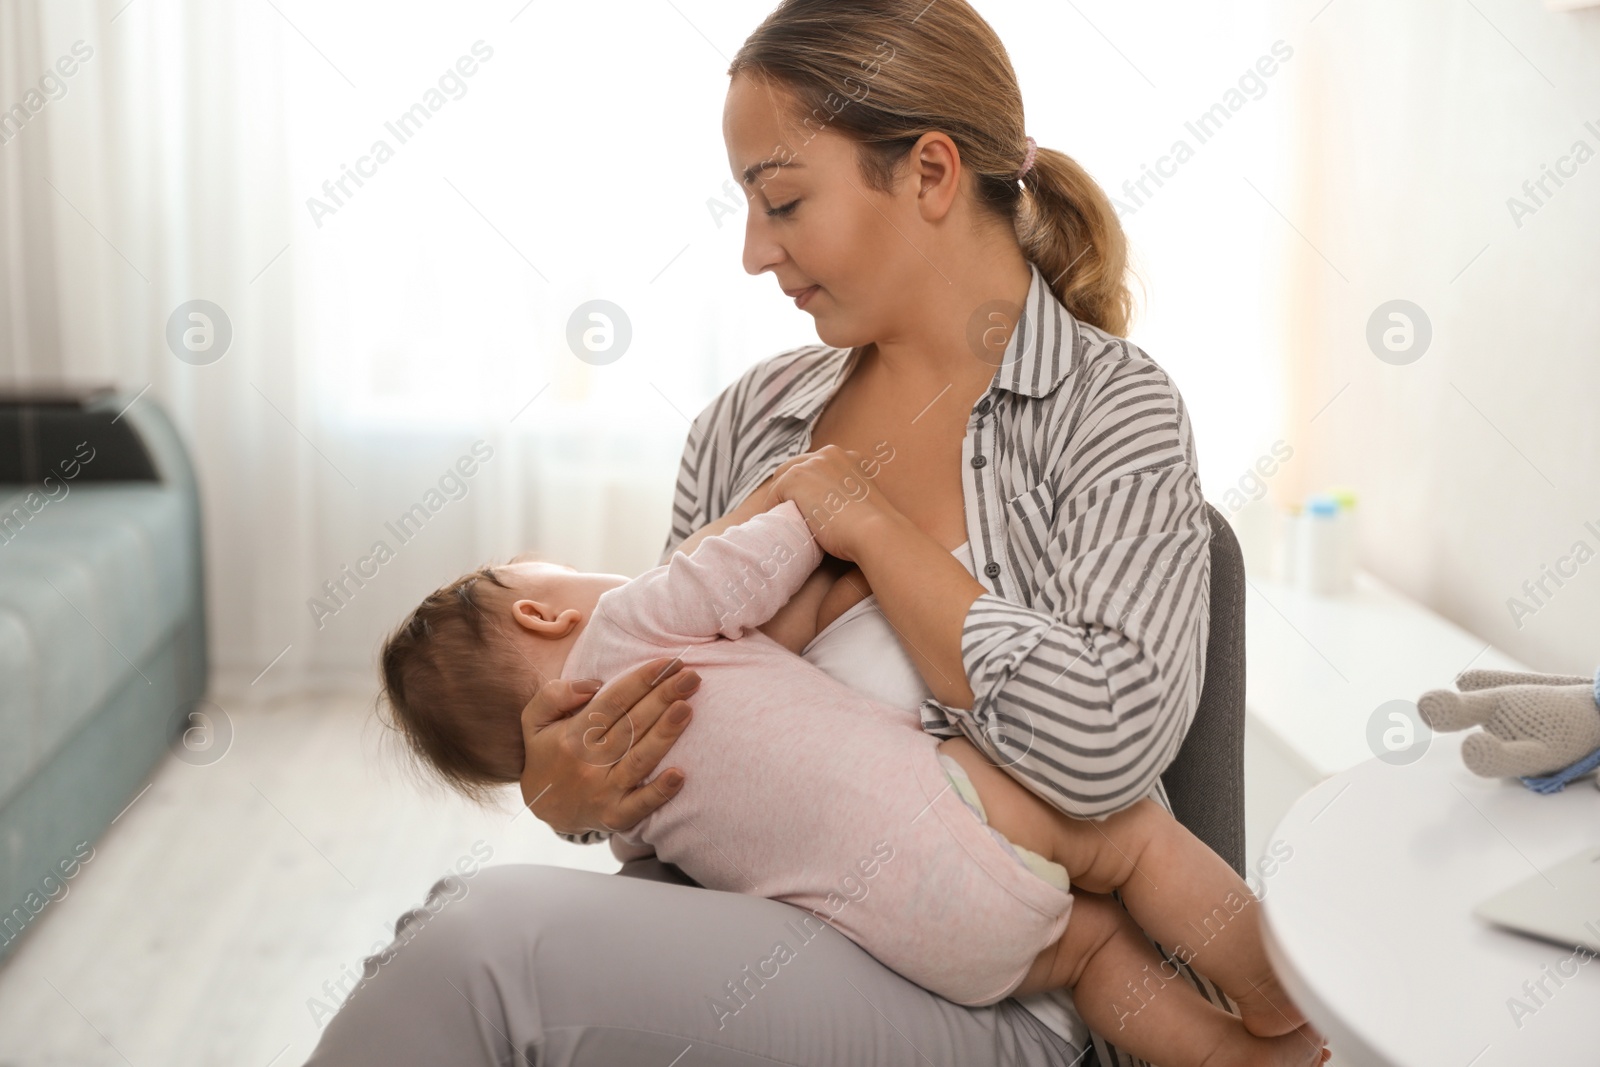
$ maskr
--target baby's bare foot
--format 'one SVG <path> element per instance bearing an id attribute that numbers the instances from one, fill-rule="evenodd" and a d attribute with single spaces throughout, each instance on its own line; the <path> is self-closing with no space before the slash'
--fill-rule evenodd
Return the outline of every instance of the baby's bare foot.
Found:
<path id="1" fill-rule="evenodd" d="M 1275 975 L 1270 973 L 1250 983 L 1252 987 L 1242 994 L 1230 994 L 1247 1029 L 1257 1037 L 1276 1037 L 1292 1033 L 1306 1023 L 1306 1017 L 1293 1003 Z"/>
<path id="2" fill-rule="evenodd" d="M 1202 1067 L 1318 1067 L 1332 1056 L 1320 1036 L 1307 1025 L 1290 1033 L 1265 1038 L 1252 1035 L 1237 1026 L 1231 1027 L 1228 1037 L 1205 1057 Z"/>
<path id="3" fill-rule="evenodd" d="M 1331 1052 L 1326 1046 L 1321 1036 L 1307 1025 L 1291 1033 L 1262 1040 L 1272 1048 L 1270 1058 L 1265 1061 L 1276 1067 L 1316 1067 L 1331 1058 Z"/>

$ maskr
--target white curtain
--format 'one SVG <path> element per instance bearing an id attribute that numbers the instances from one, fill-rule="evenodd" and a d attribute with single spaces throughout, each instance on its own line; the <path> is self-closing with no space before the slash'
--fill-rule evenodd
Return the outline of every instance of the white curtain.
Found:
<path id="1" fill-rule="evenodd" d="M 767 4 L 637 0 L 588 7 L 521 0 L 443 5 L 265 0 L 0 0 L 0 108 L 22 103 L 27 121 L 0 143 L 0 381 L 109 381 L 171 410 L 194 451 L 204 494 L 213 650 L 223 684 L 278 691 L 340 677 L 371 686 L 373 654 L 384 634 L 425 591 L 480 562 L 531 548 L 582 567 L 635 573 L 653 564 L 666 532 L 670 490 L 688 419 L 750 362 L 816 337 L 769 277 L 749 278 L 740 265 L 745 203 L 731 188 L 720 124 L 727 62 Z M 1272 442 L 1280 407 L 1270 276 L 1283 219 L 1293 202 L 1276 184 L 1292 60 L 1153 196 L 1125 217 L 1153 297 L 1132 336 L 1173 373 L 1195 416 L 1207 484 L 1221 490 Z M 1283 36 L 1303 48 L 1305 27 L 1275 28 L 1259 1 L 1047 8 L 1012 0 L 979 4 L 1011 51 L 1037 140 L 1075 155 L 1117 196 Z M 233 337 L 214 362 L 179 359 L 167 341 L 169 317 L 192 299 L 221 307 Z M 625 353 L 610 362 L 568 343 L 573 314 L 597 299 L 623 310 L 632 335 Z M 29 97 L 81 40 L 92 56 Z M 605 330 L 608 320 L 582 318 L 578 329 Z"/>

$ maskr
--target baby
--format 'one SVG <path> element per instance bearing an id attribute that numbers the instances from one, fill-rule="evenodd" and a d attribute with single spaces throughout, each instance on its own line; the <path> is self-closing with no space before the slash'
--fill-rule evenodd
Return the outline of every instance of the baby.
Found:
<path id="1" fill-rule="evenodd" d="M 745 892 L 786 902 L 832 925 L 903 976 L 960 1005 L 986 1005 L 1007 997 L 1069 986 L 1082 1019 L 1122 1048 L 1154 1064 L 1317 1064 L 1328 1057 L 1321 1038 L 1292 1004 L 1263 954 L 1258 901 L 1233 870 L 1149 797 L 1100 821 L 1071 819 L 1030 792 L 963 738 L 941 740 L 922 731 L 916 711 L 869 700 L 794 654 L 860 591 L 831 571 L 797 506 L 787 501 L 711 536 L 633 581 L 537 561 L 482 568 L 430 596 L 387 641 L 382 660 L 385 695 L 414 754 L 469 796 L 520 778 L 525 757 L 519 713 L 542 680 L 557 677 L 607 679 L 664 654 L 678 655 L 701 675 L 693 722 L 671 751 L 686 780 L 674 799 L 611 841 L 619 858 L 656 854 L 708 888 Z M 1242 1020 L 1211 1004 L 1158 955 L 1139 927 L 1218 984 L 1239 1007 Z"/>

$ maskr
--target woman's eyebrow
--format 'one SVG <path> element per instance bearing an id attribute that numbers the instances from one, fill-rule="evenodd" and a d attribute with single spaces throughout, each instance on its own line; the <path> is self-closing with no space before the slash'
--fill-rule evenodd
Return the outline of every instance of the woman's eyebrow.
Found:
<path id="1" fill-rule="evenodd" d="M 746 185 L 753 183 L 758 172 L 773 169 L 778 169 L 787 167 L 792 168 L 803 169 L 804 164 L 796 160 L 779 161 L 775 160 L 766 160 L 748 167 L 743 171 L 742 182 Z"/>

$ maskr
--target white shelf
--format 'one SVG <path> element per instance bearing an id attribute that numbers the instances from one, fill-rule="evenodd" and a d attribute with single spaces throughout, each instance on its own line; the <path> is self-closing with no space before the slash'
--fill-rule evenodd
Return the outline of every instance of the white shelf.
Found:
<path id="1" fill-rule="evenodd" d="M 1367 727 L 1378 707 L 1392 700 L 1416 701 L 1427 689 L 1450 687 L 1458 673 L 1470 667 L 1512 670 L 1530 669 L 1471 634 L 1398 593 L 1369 574 L 1358 573 L 1352 593 L 1323 597 L 1249 575 L 1247 590 L 1246 800 L 1248 856 L 1259 857 L 1268 836 L 1298 796 L 1327 778 L 1374 757 Z"/>

